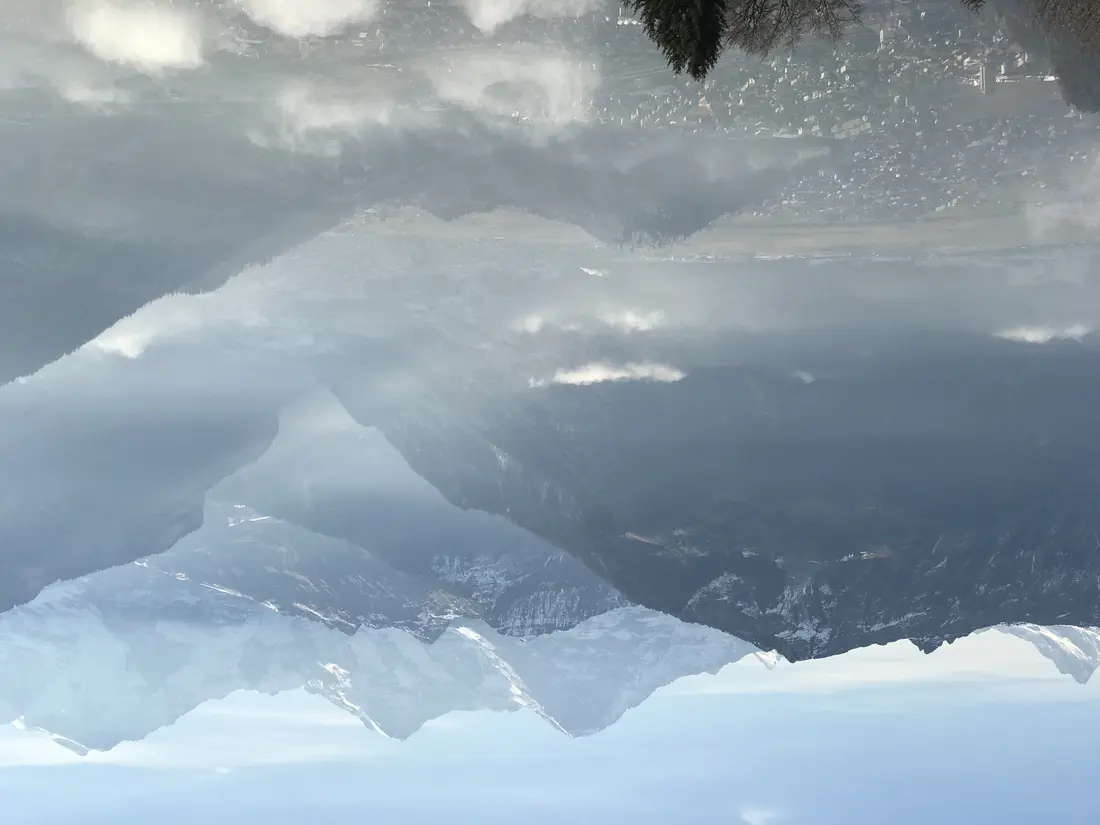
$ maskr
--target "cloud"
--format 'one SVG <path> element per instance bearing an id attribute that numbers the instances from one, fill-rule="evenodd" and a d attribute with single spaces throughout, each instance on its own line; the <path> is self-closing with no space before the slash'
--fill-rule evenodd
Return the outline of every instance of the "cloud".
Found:
<path id="1" fill-rule="evenodd" d="M 561 51 L 529 47 L 515 47 L 507 50 L 479 51 L 444 57 L 422 65 L 439 100 L 481 114 L 499 118 L 511 118 L 535 125 L 559 127 L 584 121 L 589 117 L 589 103 L 600 78 L 595 66 Z"/>
<path id="2" fill-rule="evenodd" d="M 202 325 L 201 305 L 207 303 L 202 297 L 186 296 L 170 296 L 150 304 L 138 312 L 123 319 L 87 343 L 86 349 L 133 360 L 141 357 L 150 345 L 159 340 L 171 338 Z"/>
<path id="3" fill-rule="evenodd" d="M 376 14 L 379 8 L 378 0 L 237 0 L 237 5 L 254 21 L 286 36 L 297 38 L 312 36 L 328 36 L 338 33 L 349 26 L 369 22 Z"/>
<path id="4" fill-rule="evenodd" d="M 158 74 L 169 69 L 193 69 L 204 65 L 202 25 L 197 17 L 173 6 L 143 6 L 118 4 L 101 0 L 80 0 L 69 9 L 68 22 L 71 35 L 82 46 L 101 60 L 128 65 L 148 74 Z"/>
<path id="5" fill-rule="evenodd" d="M 57 93 L 68 102 L 100 110 L 112 110 L 128 105 L 132 100 L 131 95 L 119 88 L 106 85 L 95 85 L 76 81 L 74 82 L 58 82 L 55 86 Z"/>
<path id="6" fill-rule="evenodd" d="M 323 156 L 334 156 L 340 153 L 348 142 L 359 138 L 372 126 L 393 126 L 396 109 L 394 101 L 380 97 L 371 98 L 351 98 L 338 91 L 328 90 L 303 82 L 294 82 L 285 86 L 276 97 L 271 115 L 272 130 L 253 130 L 251 136 L 254 143 L 263 146 L 275 146 L 292 151 Z"/>
<path id="7" fill-rule="evenodd" d="M 131 359 L 140 358 L 152 344 L 182 337 L 199 329 L 207 331 L 216 328 L 244 328 L 256 330 L 267 326 L 269 322 L 262 314 L 258 301 L 249 295 L 223 287 L 220 291 L 195 295 L 176 294 L 160 298 L 119 321 L 86 344 L 85 350 Z"/>
<path id="8" fill-rule="evenodd" d="M 628 381 L 649 381 L 663 383 L 673 383 L 681 380 L 686 376 L 683 372 L 673 367 L 657 363 L 646 362 L 617 365 L 601 362 L 593 362 L 571 370 L 558 370 L 549 382 L 533 380 L 529 383 L 533 387 L 544 386 L 548 383 L 563 385 L 586 386 L 600 383 Z"/>
<path id="9" fill-rule="evenodd" d="M 754 807 L 747 807 L 741 809 L 739 813 L 741 821 L 747 825 L 772 825 L 780 820 L 780 814 L 775 810 L 770 808 Z"/>
<path id="10" fill-rule="evenodd" d="M 609 327 L 619 332 L 628 333 L 653 331 L 665 325 L 665 314 L 661 311 L 644 312 L 636 310 L 624 310 L 596 314 L 595 319 L 599 327 Z M 560 318 L 550 318 L 540 314 L 531 314 L 523 317 L 513 323 L 511 328 L 515 331 L 531 334 L 537 334 L 550 328 L 561 331 L 574 332 L 598 329 L 597 324 L 592 324 L 593 316 L 569 316 L 568 320 Z"/>
<path id="11" fill-rule="evenodd" d="M 461 0 L 461 5 L 475 26 L 483 32 L 491 32 L 505 23 L 525 15 L 546 19 L 578 17 L 596 10 L 603 4 L 598 0 Z"/>
<path id="12" fill-rule="evenodd" d="M 89 342 L 89 346 L 101 352 L 130 359 L 135 359 L 141 356 L 155 336 L 147 333 L 128 333 L 108 331 Z"/>
<path id="13" fill-rule="evenodd" d="M 996 332 L 996 336 L 1003 339 L 1025 343 L 1044 344 L 1057 340 L 1063 341 L 1068 340 L 1080 341 L 1092 331 L 1089 327 L 1082 325 L 1073 325 L 1063 328 L 1056 328 L 1044 326 L 1021 326 Z"/>
<path id="14" fill-rule="evenodd" d="M 516 322 L 513 327 L 515 330 L 524 332 L 530 334 L 538 334 L 546 325 L 546 320 L 542 317 L 538 315 L 528 315 Z"/>
<path id="15" fill-rule="evenodd" d="M 603 323 L 618 330 L 626 332 L 651 331 L 664 325 L 664 313 L 660 311 L 642 313 L 631 310 L 622 311 L 604 314 L 599 318 Z"/>
<path id="16" fill-rule="evenodd" d="M 486 134 L 502 121 L 517 120 L 525 124 L 521 142 L 528 143 L 585 119 L 598 75 L 592 66 L 561 53 L 521 48 L 501 52 L 435 56 L 414 67 L 423 74 L 411 84 L 428 82 L 431 99 L 411 104 L 409 72 L 398 74 L 385 69 L 363 67 L 354 82 L 345 84 L 303 79 L 290 80 L 275 92 L 264 123 L 248 133 L 254 144 L 325 157 L 337 157 L 354 143 L 368 136 L 390 141 L 389 146 L 400 158 L 412 158 L 414 135 L 437 143 L 423 147 L 426 152 L 454 154 L 472 150 L 481 163 L 492 154 L 492 145 L 465 133 L 453 134 L 440 143 L 444 125 L 457 121 L 469 129 L 474 121 L 464 118 L 470 114 Z"/>

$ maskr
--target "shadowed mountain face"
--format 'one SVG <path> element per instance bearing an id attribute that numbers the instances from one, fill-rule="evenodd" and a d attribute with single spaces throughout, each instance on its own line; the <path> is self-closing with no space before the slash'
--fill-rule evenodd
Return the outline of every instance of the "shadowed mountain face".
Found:
<path id="1" fill-rule="evenodd" d="M 999 276 L 960 267 L 900 270 L 883 299 L 876 267 L 783 265 L 743 269 L 727 279 L 721 269 L 678 264 L 626 266 L 598 255 L 531 247 L 535 275 L 516 275 L 517 249 L 484 250 L 479 278 L 464 276 L 466 245 L 372 237 L 370 229 L 325 240 L 295 257 L 303 282 L 275 265 L 204 299 L 178 299 L 116 330 L 117 336 L 155 336 L 162 318 L 188 317 L 188 331 L 126 357 L 91 347 L 0 394 L 5 464 L 21 480 L 5 493 L 5 605 L 27 602 L 46 584 L 170 550 L 163 567 L 347 630 L 376 626 L 375 615 L 430 641 L 455 617 L 478 619 L 502 633 L 527 636 L 565 628 L 626 602 L 710 626 L 796 661 L 909 638 L 925 651 L 993 624 L 1097 625 L 1098 529 L 1092 512 L 1100 470 L 1090 411 L 1100 399 L 1095 340 L 1089 333 L 1091 281 L 1048 289 L 1049 302 Z M 1016 328 L 1036 307 L 1046 315 L 1089 323 Z M 234 536 L 253 537 L 233 553 L 214 552 Z M 332 392 L 319 410 L 309 406 L 320 382 Z M 225 326 L 247 310 L 264 321 Z M 281 525 L 240 520 L 236 507 Z M 373 277 L 358 274 L 368 253 L 377 268 Z M 205 506 L 213 533 L 198 532 Z M 305 529 L 311 552 L 295 549 Z"/>
<path id="2" fill-rule="evenodd" d="M 0 610 L 30 600 L 47 584 L 131 561 L 168 548 L 202 524 L 206 492 L 226 476 L 265 453 L 277 433 L 276 408 L 288 398 L 283 371 L 269 372 L 247 356 L 225 355 L 218 368 L 195 373 L 183 362 L 170 359 L 147 370 L 140 360 L 85 354 L 55 366 L 50 380 L 10 384 L 0 389 L 0 465 L 9 480 L 0 496 L 0 562 L 6 574 L 0 580 Z M 245 393 L 239 390 L 238 377 L 246 373 L 253 379 Z"/>
<path id="3" fill-rule="evenodd" d="M 412 466 L 457 505 L 498 513 L 575 555 L 632 601 L 729 632 L 794 661 L 910 637 L 926 651 L 983 626 L 1012 622 L 1094 624 L 1100 621 L 1100 527 L 1092 507 L 1100 486 L 1100 451 L 1088 412 L 1100 399 L 1097 348 L 1072 342 L 1039 347 L 991 338 L 911 336 L 902 341 L 871 337 L 860 341 L 787 343 L 749 365 L 693 367 L 689 360 L 673 361 L 687 375 L 678 381 L 545 387 L 523 396 L 424 394 L 412 414 L 374 421 Z"/>
<path id="4" fill-rule="evenodd" d="M 479 618 L 501 633 L 525 637 L 567 629 L 587 618 L 627 604 L 617 592 L 575 558 L 500 517 L 456 508 L 412 472 L 379 433 L 356 426 L 335 404 L 322 402 L 321 408 L 334 416 L 335 426 L 316 433 L 295 423 L 300 413 L 285 415 L 273 446 L 261 458 L 213 488 L 210 498 L 245 505 L 209 505 L 204 527 L 149 563 L 167 570 L 200 576 L 291 612 L 299 612 L 351 633 L 360 627 L 399 627 L 431 642 L 456 618 Z M 247 510 L 249 506 L 264 514 L 277 513 L 279 521 Z"/>

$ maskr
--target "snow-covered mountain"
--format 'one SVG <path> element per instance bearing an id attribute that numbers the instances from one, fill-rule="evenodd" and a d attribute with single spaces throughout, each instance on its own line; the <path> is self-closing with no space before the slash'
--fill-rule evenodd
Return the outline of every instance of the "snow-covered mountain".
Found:
<path id="1" fill-rule="evenodd" d="M 395 628 L 408 631 L 427 643 L 436 640 L 455 619 L 479 619 L 502 633 L 524 637 L 570 628 L 585 619 L 628 604 L 620 595 L 573 558 L 547 547 L 544 553 L 494 554 L 491 543 L 475 554 L 439 553 L 431 565 L 404 571 L 390 562 L 392 557 L 255 512 L 246 506 L 213 502 L 206 505 L 202 527 L 180 540 L 170 551 L 140 561 L 151 570 L 267 605 L 283 613 L 317 620 L 350 634 L 361 628 Z"/>
<path id="2" fill-rule="evenodd" d="M 1100 628 L 1088 628 L 1065 626 L 1043 627 L 1032 623 L 997 628 L 1003 632 L 1031 642 L 1043 656 L 1053 662 L 1059 672 L 1070 676 L 1082 684 L 1086 684 L 1100 666 Z"/>
<path id="3" fill-rule="evenodd" d="M 359 718 L 368 729 L 397 739 L 410 736 L 429 720 L 453 711 L 531 709 L 568 736 L 584 736 L 606 728 L 661 687 L 687 675 L 715 671 L 750 654 L 772 668 L 780 657 L 722 632 L 637 606 L 619 607 L 589 618 L 571 628 L 530 638 L 503 635 L 478 618 L 451 617 L 430 642 L 412 624 L 408 630 L 386 624 L 379 614 L 353 632 L 339 622 L 318 620 L 326 609 L 291 605 L 290 612 L 221 585 L 200 581 L 145 560 L 47 588 L 36 600 L 0 615 L 0 720 L 48 733 L 56 742 L 78 753 L 108 749 L 169 725 L 204 702 L 244 689 L 270 694 L 304 687 Z M 1100 629 L 1020 625 L 995 628 L 1030 642 L 1061 671 L 1084 683 L 1100 665 Z M 384 591 L 394 580 L 373 583 Z"/>
<path id="4" fill-rule="evenodd" d="M 23 728 L 47 732 L 57 743 L 78 753 L 108 749 L 171 724 L 201 704 L 242 689 L 271 694 L 305 687 L 360 719 L 368 729 L 396 739 L 409 737 L 429 720 L 453 711 L 531 709 L 567 736 L 583 736 L 605 729 L 659 688 L 690 674 L 712 673 L 751 654 L 771 668 L 780 658 L 721 632 L 639 607 L 623 607 L 588 619 L 571 629 L 528 639 L 502 635 L 480 620 L 455 620 L 431 644 L 397 627 L 364 627 L 349 635 L 303 615 L 289 615 L 248 597 L 157 570 L 143 561 L 49 588 L 35 601 L 0 615 L 0 719 Z M 1078 682 L 1085 682 L 1100 664 L 1100 630 L 1024 625 L 996 629 L 1028 641 Z"/>
<path id="5" fill-rule="evenodd" d="M 686 675 L 715 671 L 756 651 L 751 645 L 723 633 L 641 608 L 623 607 L 592 618 L 572 629 L 525 640 L 499 634 L 481 620 L 455 621 L 431 644 L 397 627 L 363 627 L 353 634 L 337 632 L 318 620 L 283 613 L 255 600 L 137 563 L 49 588 L 36 600 L 0 616 L 0 719 L 45 732 L 77 753 L 108 749 L 170 724 L 203 702 L 246 689 L 270 694 L 305 687 L 358 717 L 369 728 L 391 737 L 407 738 L 429 720 L 455 710 L 531 708 L 568 736 L 586 735 L 605 728 L 660 687 Z"/>
<path id="6" fill-rule="evenodd" d="M 615 589 L 575 558 L 500 516 L 457 508 L 411 470 L 399 453 L 375 430 L 357 425 L 330 395 L 321 395 L 282 411 L 278 433 L 267 452 L 214 487 L 208 495 L 201 528 L 183 537 L 167 552 L 150 558 L 148 564 L 165 572 L 214 585 L 351 632 L 360 627 L 398 627 L 431 642 L 456 618 L 478 619 L 505 634 L 524 637 L 570 628 L 591 617 L 628 604 Z"/>

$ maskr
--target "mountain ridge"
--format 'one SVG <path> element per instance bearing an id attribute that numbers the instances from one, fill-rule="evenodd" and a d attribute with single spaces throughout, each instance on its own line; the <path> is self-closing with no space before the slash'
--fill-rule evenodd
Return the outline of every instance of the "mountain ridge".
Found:
<path id="1" fill-rule="evenodd" d="M 640 608 L 623 607 L 589 619 L 573 628 L 525 640 L 501 635 L 479 620 L 454 622 L 430 644 L 395 627 L 363 628 L 349 636 L 303 616 L 285 615 L 260 602 L 141 565 L 129 565 L 48 589 L 38 600 L 0 616 L 0 660 L 5 678 L 0 684 L 0 715 L 27 729 L 41 729 L 72 750 L 106 750 L 170 724 L 200 704 L 244 688 L 270 694 L 304 687 L 356 716 L 370 729 L 401 740 L 412 735 L 427 721 L 454 710 L 532 708 L 563 733 L 579 737 L 603 729 L 662 686 L 684 675 L 715 671 L 756 651 L 750 645 L 721 633 Z M 154 621 L 141 609 L 156 599 L 167 618 Z"/>

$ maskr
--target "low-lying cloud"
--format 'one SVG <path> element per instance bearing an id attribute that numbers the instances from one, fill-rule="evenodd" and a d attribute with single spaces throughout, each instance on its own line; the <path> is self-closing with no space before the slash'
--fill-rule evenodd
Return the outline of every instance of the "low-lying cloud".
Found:
<path id="1" fill-rule="evenodd" d="M 253 21 L 285 36 L 296 38 L 334 35 L 353 25 L 366 23 L 373 19 L 379 10 L 378 0 L 237 0 L 237 4 Z"/>
<path id="2" fill-rule="evenodd" d="M 548 384 L 584 386 L 610 382 L 635 381 L 647 381 L 661 383 L 672 383 L 682 380 L 686 374 L 674 367 L 664 364 L 649 362 L 628 363 L 619 365 L 603 362 L 594 362 L 572 369 L 558 370 L 549 381 L 534 380 L 530 382 L 532 387 L 544 386 Z"/>
<path id="3" fill-rule="evenodd" d="M 119 88 L 107 85 L 98 85 L 80 82 L 58 82 L 54 87 L 61 98 L 68 102 L 94 109 L 108 111 L 129 105 L 132 100 L 131 95 Z"/>
<path id="4" fill-rule="evenodd" d="M 462 7 L 475 26 L 484 33 L 492 32 L 500 26 L 522 16 L 530 16 L 546 19 L 579 17 L 597 10 L 602 5 L 600 0 L 461 0 Z"/>
<path id="5" fill-rule="evenodd" d="M 78 44 L 103 61 L 127 65 L 147 74 L 158 74 L 171 69 L 195 69 L 205 64 L 202 20 L 193 14 L 173 6 L 132 5 L 100 0 L 82 0 L 70 7 L 67 19 L 71 35 Z"/>
<path id="6" fill-rule="evenodd" d="M 659 311 L 643 312 L 632 310 L 623 310 L 618 312 L 606 313 L 599 318 L 606 325 L 623 332 L 642 332 L 654 330 L 664 325 L 665 318 L 663 312 Z"/>
<path id="7" fill-rule="evenodd" d="M 286 84 L 276 95 L 271 112 L 271 121 L 268 128 L 253 130 L 251 136 L 254 143 L 263 146 L 273 146 L 288 150 L 321 156 L 337 156 L 348 142 L 359 138 L 371 127 L 387 127 L 395 125 L 395 103 L 387 98 L 356 98 L 301 82 Z"/>
<path id="8" fill-rule="evenodd" d="M 996 333 L 997 337 L 1018 342 L 1038 344 L 1044 344 L 1054 341 L 1080 341 L 1092 331 L 1089 327 L 1082 325 L 1072 325 L 1067 327 L 1059 328 L 1044 326 L 1021 326 L 1003 330 Z"/>
<path id="9" fill-rule="evenodd" d="M 432 84 L 435 96 L 442 102 L 458 106 L 479 114 L 513 119 L 540 126 L 562 126 L 587 120 L 589 113 L 589 103 L 599 80 L 599 73 L 593 65 L 561 51 L 529 47 L 518 47 L 506 50 L 468 52 L 428 63 L 423 68 Z"/>
<path id="10" fill-rule="evenodd" d="M 86 344 L 85 351 L 119 357 L 131 360 L 141 358 L 150 347 L 184 337 L 197 331 L 206 334 L 215 329 L 248 329 L 254 331 L 267 326 L 268 322 L 255 296 L 249 293 L 247 281 L 236 281 L 218 291 L 196 295 L 170 295 L 159 299 L 117 322 Z"/>
<path id="11" fill-rule="evenodd" d="M 617 332 L 628 333 L 653 331 L 665 326 L 665 314 L 661 311 L 645 311 L 629 309 L 595 314 L 595 324 L 592 316 L 572 316 L 565 318 L 550 318 L 541 314 L 527 315 L 514 322 L 510 327 L 515 331 L 534 335 L 548 329 L 567 332 L 598 331 L 609 328 Z"/>

